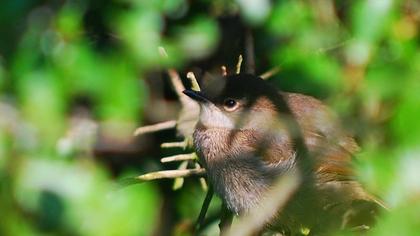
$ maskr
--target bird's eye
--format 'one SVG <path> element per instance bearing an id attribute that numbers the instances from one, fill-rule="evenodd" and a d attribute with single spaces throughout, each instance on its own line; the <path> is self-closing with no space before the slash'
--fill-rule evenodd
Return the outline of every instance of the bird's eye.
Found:
<path id="1" fill-rule="evenodd" d="M 238 103 L 234 99 L 228 98 L 229 99 L 225 99 L 223 105 L 224 105 L 224 109 L 228 111 L 232 111 L 236 109 L 238 107 Z"/>

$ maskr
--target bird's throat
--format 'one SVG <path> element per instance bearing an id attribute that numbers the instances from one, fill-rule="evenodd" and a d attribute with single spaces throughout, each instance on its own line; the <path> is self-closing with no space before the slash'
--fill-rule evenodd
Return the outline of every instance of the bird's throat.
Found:
<path id="1" fill-rule="evenodd" d="M 233 132 L 226 129 L 209 129 L 202 127 L 195 130 L 194 135 L 194 143 L 199 156 L 207 171 L 208 178 L 214 188 L 216 193 L 222 198 L 231 211 L 238 214 L 249 210 L 257 205 L 271 183 L 274 176 L 266 167 L 262 162 L 261 158 L 255 155 L 255 151 L 249 143 L 254 141 L 258 138 L 246 131 L 237 131 Z"/>

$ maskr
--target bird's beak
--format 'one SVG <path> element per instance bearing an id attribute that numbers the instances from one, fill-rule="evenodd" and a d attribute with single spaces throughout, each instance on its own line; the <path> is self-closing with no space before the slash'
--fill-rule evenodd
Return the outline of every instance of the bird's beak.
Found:
<path id="1" fill-rule="evenodd" d="M 187 89 L 188 90 L 184 90 L 183 93 L 188 96 L 192 99 L 200 103 L 208 103 L 209 101 L 203 94 L 202 92 L 198 91 L 191 90 Z"/>

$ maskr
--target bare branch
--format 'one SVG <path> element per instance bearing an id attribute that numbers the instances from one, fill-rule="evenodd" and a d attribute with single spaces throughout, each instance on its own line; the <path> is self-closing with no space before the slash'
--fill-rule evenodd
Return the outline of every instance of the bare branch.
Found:
<path id="1" fill-rule="evenodd" d="M 193 146 L 193 142 L 192 137 L 188 136 L 190 137 L 186 137 L 183 141 L 177 142 L 171 142 L 163 143 L 159 146 L 162 148 L 180 148 L 185 149 Z"/>
<path id="2" fill-rule="evenodd" d="M 153 172 L 138 176 L 134 178 L 139 182 L 142 182 L 154 180 L 159 179 L 172 179 L 180 177 L 184 177 L 197 176 L 202 177 L 204 176 L 206 172 L 204 168 L 200 168 L 202 169 L 194 169 L 174 170 L 169 170 Z"/>
<path id="3" fill-rule="evenodd" d="M 151 125 L 140 127 L 136 129 L 133 135 L 136 136 L 147 133 L 156 132 L 162 130 L 170 129 L 175 127 L 177 123 L 175 120 L 171 120 L 167 121 Z"/>
<path id="4" fill-rule="evenodd" d="M 162 148 L 183 148 L 185 149 L 187 145 L 188 144 L 184 141 L 180 142 L 173 142 L 163 143 L 159 146 Z"/>
<path id="5" fill-rule="evenodd" d="M 181 188 L 182 188 L 184 182 L 184 178 L 183 177 L 179 177 L 175 179 L 173 186 L 173 190 L 177 190 Z M 178 168 L 178 170 L 184 170 L 186 169 L 188 165 L 188 161 L 186 160 L 187 161 L 183 161 Z"/>
<path id="6" fill-rule="evenodd" d="M 193 160 L 197 158 L 196 154 L 195 153 L 191 153 L 189 154 L 182 154 L 166 157 L 161 159 L 162 164 L 163 163 L 166 163 L 176 161 L 180 161 Z"/>
<path id="7" fill-rule="evenodd" d="M 206 191 L 208 190 L 208 186 L 206 181 L 205 178 L 201 177 L 202 178 L 199 178 L 200 183 L 203 190 Z M 201 169 L 201 167 L 199 163 L 197 162 L 193 163 L 195 164 L 196 169 Z"/>

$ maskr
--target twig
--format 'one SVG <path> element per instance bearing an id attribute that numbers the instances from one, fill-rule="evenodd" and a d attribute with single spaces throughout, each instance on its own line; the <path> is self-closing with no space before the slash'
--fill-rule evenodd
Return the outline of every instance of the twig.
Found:
<path id="1" fill-rule="evenodd" d="M 180 177 L 184 177 L 197 176 L 202 177 L 204 176 L 206 172 L 204 168 L 200 168 L 202 169 L 194 169 L 174 170 L 169 170 L 153 172 L 138 176 L 134 178 L 138 182 L 142 182 L 154 180 L 159 179 L 172 179 Z"/>
<path id="2" fill-rule="evenodd" d="M 206 217 L 207 212 L 213 196 L 214 194 L 213 188 L 210 185 L 207 192 L 207 193 L 202 206 L 200 212 L 199 216 L 196 222 L 195 230 L 194 235 L 198 235 L 198 234 L 202 229 L 203 224 L 204 226 L 205 215 Z"/>
<path id="3" fill-rule="evenodd" d="M 240 54 L 238 58 L 238 61 L 236 67 L 236 74 L 239 74 L 241 71 L 241 67 L 243 59 L 242 55 Z"/>
<path id="4" fill-rule="evenodd" d="M 208 190 L 208 188 L 205 178 L 201 177 L 199 179 L 202 189 L 206 191 Z M 197 162 L 193 163 L 195 164 L 195 168 L 197 169 L 201 169 L 201 167 L 199 163 Z"/>
<path id="5" fill-rule="evenodd" d="M 184 150 L 187 146 L 187 142 L 186 141 L 183 141 L 179 142 L 173 142 L 163 143 L 159 146 L 162 148 L 184 148 Z"/>
<path id="6" fill-rule="evenodd" d="M 166 157 L 161 159 L 162 164 L 163 163 L 166 163 L 176 161 L 180 161 L 193 160 L 197 158 L 196 154 L 195 153 L 191 153 L 189 154 L 182 154 Z"/>
<path id="7" fill-rule="evenodd" d="M 187 76 L 187 77 L 191 82 L 191 83 L 192 87 L 191 85 L 192 90 L 199 91 L 201 90 L 196 78 L 193 72 L 188 72 L 186 76 Z"/>
<path id="8" fill-rule="evenodd" d="M 170 68 L 167 71 L 175 90 L 178 95 L 182 105 L 182 110 L 177 120 L 172 120 L 148 126 L 141 127 L 135 130 L 134 135 L 137 135 L 176 127 L 178 132 L 186 138 L 181 142 L 165 143 L 161 144 L 161 147 L 181 147 L 185 149 L 192 143 L 191 138 L 192 128 L 197 116 L 198 118 L 199 105 L 182 94 L 185 89 L 179 75 L 175 69 Z M 197 158 L 195 153 L 185 154 L 168 157 L 160 159 L 162 162 L 183 161 L 177 170 L 172 170 L 160 171 L 149 173 L 133 178 L 127 178 L 120 181 L 122 185 L 134 184 L 157 179 L 170 178 L 175 178 L 174 186 L 173 187 L 175 190 L 183 186 L 184 177 L 194 176 L 203 177 L 206 171 L 197 164 L 195 169 L 187 169 L 189 161 Z M 187 76 L 191 81 L 194 89 L 198 91 L 200 90 L 198 83 L 193 73 L 189 72 Z M 163 58 L 168 58 L 168 54 L 163 47 L 158 47 L 159 53 Z M 204 181 L 201 177 L 202 187 L 207 188 Z"/>
<path id="9" fill-rule="evenodd" d="M 273 68 L 260 75 L 259 77 L 265 80 L 270 78 L 276 74 L 280 71 L 280 68 L 277 66 Z"/>
<path id="10" fill-rule="evenodd" d="M 173 190 L 177 190 L 181 188 L 182 187 L 184 182 L 184 178 L 183 177 L 179 177 L 175 179 L 173 186 Z M 182 162 L 178 168 L 178 170 L 184 170 L 186 169 L 188 165 L 188 161 L 186 160 Z"/>
<path id="11" fill-rule="evenodd" d="M 177 123 L 176 120 L 171 120 L 167 121 L 159 123 L 152 125 L 145 126 L 137 128 L 134 133 L 134 136 L 137 136 L 142 134 L 154 132 L 162 130 L 170 129 L 175 127 Z"/>

